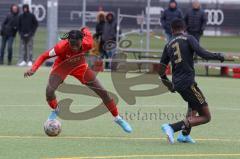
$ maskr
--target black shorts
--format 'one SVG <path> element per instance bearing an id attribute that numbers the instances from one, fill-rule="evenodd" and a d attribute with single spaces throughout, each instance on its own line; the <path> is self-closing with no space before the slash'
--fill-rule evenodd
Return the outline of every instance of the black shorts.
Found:
<path id="1" fill-rule="evenodd" d="M 188 101 L 188 107 L 192 109 L 193 110 L 198 110 L 202 108 L 203 107 L 208 105 L 203 94 L 199 88 L 198 87 L 196 83 L 192 84 L 191 86 L 184 90 L 178 91 L 178 92 L 187 103 Z"/>

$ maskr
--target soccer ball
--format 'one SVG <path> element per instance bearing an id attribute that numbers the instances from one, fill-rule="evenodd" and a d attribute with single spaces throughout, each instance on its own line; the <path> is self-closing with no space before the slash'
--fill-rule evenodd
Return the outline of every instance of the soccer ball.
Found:
<path id="1" fill-rule="evenodd" d="M 55 120 L 47 120 L 44 124 L 44 130 L 46 134 L 47 135 L 51 137 L 58 136 L 60 134 L 61 130 L 61 124 L 58 120 L 54 119 Z"/>

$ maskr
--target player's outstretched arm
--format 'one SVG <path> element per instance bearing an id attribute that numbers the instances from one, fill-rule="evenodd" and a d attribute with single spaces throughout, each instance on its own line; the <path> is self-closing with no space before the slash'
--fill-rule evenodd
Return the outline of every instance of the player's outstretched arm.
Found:
<path id="1" fill-rule="evenodd" d="M 35 72 L 30 69 L 25 72 L 24 73 L 24 78 L 26 78 L 32 76 Z"/>
<path id="2" fill-rule="evenodd" d="M 218 53 L 213 53 L 208 51 L 201 47 L 199 43 L 194 37 L 190 36 L 189 38 L 189 42 L 192 48 L 196 53 L 199 56 L 207 60 L 218 60 L 222 62 L 224 62 L 224 58 L 225 59 L 223 55 L 224 54 Z"/>
<path id="3" fill-rule="evenodd" d="M 169 80 L 166 74 L 167 65 L 169 64 L 170 59 L 167 53 L 167 47 L 165 46 L 160 62 L 160 64 L 158 72 L 159 75 L 163 84 L 167 87 L 169 91 L 174 92 L 175 92 L 172 82 Z"/>
<path id="4" fill-rule="evenodd" d="M 45 52 L 38 57 L 31 68 L 32 69 L 27 70 L 24 74 L 25 79 L 26 78 L 31 76 L 34 75 L 34 74 L 37 70 L 43 63 L 43 62 L 52 57 L 56 55 L 54 55 L 50 52 L 55 50 L 53 49 L 49 51 L 47 51 Z"/>
<path id="5" fill-rule="evenodd" d="M 175 93 L 175 91 L 174 87 L 172 83 L 165 74 L 164 76 L 161 76 L 161 80 L 163 84 L 167 87 L 170 92 Z"/>

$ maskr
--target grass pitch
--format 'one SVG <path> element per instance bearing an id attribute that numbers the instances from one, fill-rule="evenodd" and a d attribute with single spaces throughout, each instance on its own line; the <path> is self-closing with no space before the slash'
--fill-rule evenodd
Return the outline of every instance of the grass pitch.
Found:
<path id="1" fill-rule="evenodd" d="M 240 81 L 237 79 L 209 77 L 197 77 L 197 80 L 206 97 L 212 112 L 212 121 L 208 124 L 194 128 L 192 132 L 193 138 L 197 140 L 197 144 L 193 145 L 177 143 L 173 145 L 167 144 L 165 138 L 160 130 L 160 125 L 167 122 L 174 122 L 177 120 L 181 120 L 186 112 L 186 104 L 178 94 L 166 94 L 148 97 L 137 97 L 137 101 L 135 105 L 127 105 L 125 101 L 120 98 L 118 105 L 121 115 L 128 119 L 134 130 L 133 134 L 126 134 L 114 123 L 110 113 L 105 114 L 99 117 L 85 121 L 62 121 L 62 133 L 57 138 L 50 138 L 45 135 L 43 131 L 43 125 L 50 111 L 45 101 L 45 88 L 48 80 L 49 68 L 42 68 L 30 79 L 23 79 L 23 73 L 26 68 L 6 67 L 1 65 L 0 70 L 0 159 L 71 159 L 116 158 L 153 159 L 164 158 L 168 159 L 177 158 L 202 158 L 206 159 L 233 158 L 240 159 L 239 123 L 240 119 L 239 115 L 240 109 L 239 87 Z M 239 53 L 240 49 L 239 45 L 240 41 L 239 37 L 203 37 L 202 41 L 202 45 L 208 49 L 221 52 L 234 52 Z M 80 112 L 91 109 L 99 103 L 99 99 L 78 95 L 65 94 L 57 92 L 59 99 L 68 98 L 74 99 L 73 105 L 70 109 L 75 112 Z M 40 28 L 35 36 L 34 55 L 35 58 L 46 49 L 46 40 L 47 34 L 46 30 Z M 100 73 L 98 76 L 104 86 L 110 91 L 117 94 L 112 83 L 110 73 Z M 151 49 L 163 49 L 164 41 L 152 38 L 151 41 Z M 18 61 L 19 41 L 17 37 L 14 47 L 14 62 Z M 133 47 L 139 48 L 139 37 L 132 36 Z M 70 83 L 79 84 L 79 82 L 72 78 L 68 78 L 66 82 Z M 148 89 L 149 85 L 141 85 L 133 88 L 142 89 Z M 151 117 L 152 113 L 158 116 Z"/>
<path id="2" fill-rule="evenodd" d="M 126 134 L 114 123 L 110 113 L 105 114 L 99 117 L 85 121 L 62 121 L 62 132 L 59 137 L 51 138 L 46 136 L 43 131 L 43 124 L 49 114 L 50 110 L 45 101 L 45 89 L 49 72 L 49 68 L 42 67 L 31 79 L 23 79 L 23 73 L 26 68 L 6 67 L 0 67 L 0 154 L 1 159 L 69 159 L 118 158 L 156 159 L 160 158 L 169 159 L 177 158 L 216 159 L 240 158 L 240 145 L 239 134 L 240 130 L 239 123 L 240 119 L 239 115 L 240 109 L 239 87 L 240 81 L 237 79 L 209 77 L 197 77 L 198 84 L 204 93 L 210 106 L 212 113 L 212 121 L 208 124 L 193 128 L 192 133 L 193 138 L 197 140 L 197 144 L 193 145 L 189 144 L 181 144 L 177 143 L 173 145 L 167 144 L 165 138 L 160 130 L 160 125 L 166 122 L 173 122 L 181 119 L 181 116 L 173 116 L 177 114 L 183 115 L 186 111 L 186 104 L 178 94 L 167 93 L 162 95 L 147 97 L 137 97 L 137 101 L 135 105 L 127 105 L 120 97 L 118 105 L 121 114 L 125 117 L 127 116 L 134 130 L 132 134 Z M 101 100 L 81 95 L 62 94 L 64 93 L 57 93 L 59 99 L 68 98 L 74 99 L 72 111 L 77 112 L 88 110 L 98 104 Z M 112 84 L 111 78 L 109 73 L 100 73 L 98 76 L 104 86 L 110 91 L 117 94 Z M 159 111 L 169 117 L 150 118 L 150 113 L 159 113 Z M 80 84 L 76 80 L 70 77 L 66 82 L 69 83 Z M 139 85 L 138 89 L 145 89 L 147 85 Z M 132 113 L 133 118 L 129 119 Z"/>

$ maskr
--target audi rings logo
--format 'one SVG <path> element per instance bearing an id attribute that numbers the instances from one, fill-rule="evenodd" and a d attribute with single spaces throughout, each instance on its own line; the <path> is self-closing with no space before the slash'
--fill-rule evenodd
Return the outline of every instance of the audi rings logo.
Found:
<path id="1" fill-rule="evenodd" d="M 37 20 L 39 21 L 43 21 L 45 19 L 46 15 L 46 9 L 43 5 L 39 4 L 39 5 L 32 4 L 32 11 L 36 17 Z"/>
<path id="2" fill-rule="evenodd" d="M 218 9 L 206 9 L 205 11 L 207 14 L 208 18 L 207 25 L 221 25 L 223 23 L 224 19 L 224 14 L 222 10 Z"/>

